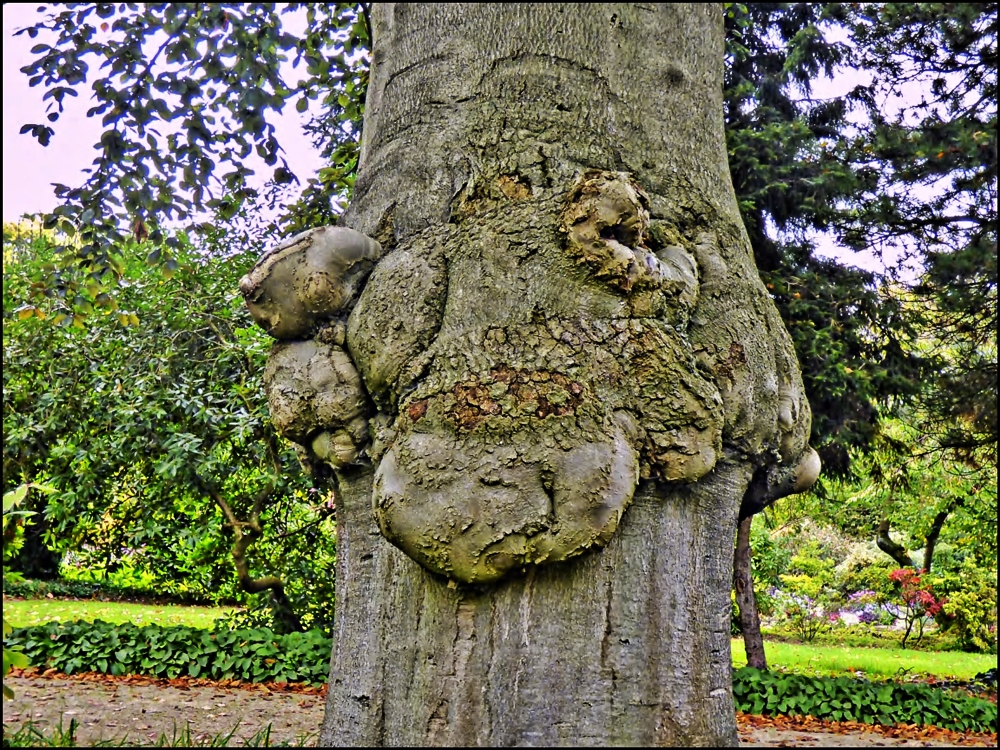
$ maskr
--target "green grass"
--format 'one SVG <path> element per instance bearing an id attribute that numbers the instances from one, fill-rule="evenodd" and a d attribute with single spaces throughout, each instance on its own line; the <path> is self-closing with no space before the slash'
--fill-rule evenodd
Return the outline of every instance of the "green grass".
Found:
<path id="1" fill-rule="evenodd" d="M 850 646 L 811 645 L 765 641 L 765 650 L 769 667 L 780 667 L 796 672 L 813 675 L 847 674 L 851 670 L 864 673 L 868 678 L 885 678 L 898 676 L 903 673 L 931 675 L 942 678 L 969 679 L 977 674 L 997 666 L 997 656 L 954 652 L 936 652 L 883 648 L 869 648 Z M 735 638 L 732 642 L 733 665 L 737 667 L 745 666 L 746 658 L 742 640 Z"/>
<path id="2" fill-rule="evenodd" d="M 182 625 L 198 628 L 210 628 L 215 620 L 222 617 L 230 610 L 216 607 L 165 605 L 159 606 L 155 605 L 115 602 L 50 599 L 20 600 L 5 598 L 3 602 L 4 621 L 13 627 L 28 627 L 53 621 L 94 620 L 98 619 L 113 623 L 131 622 L 137 625 Z"/>

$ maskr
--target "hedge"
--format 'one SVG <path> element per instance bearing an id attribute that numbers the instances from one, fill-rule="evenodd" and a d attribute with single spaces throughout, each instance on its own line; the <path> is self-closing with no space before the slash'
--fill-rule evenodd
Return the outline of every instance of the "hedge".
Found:
<path id="1" fill-rule="evenodd" d="M 90 671 L 115 675 L 141 674 L 172 678 L 182 676 L 220 680 L 225 679 L 323 684 L 327 680 L 332 641 L 318 630 L 279 636 L 267 629 L 217 630 L 212 631 L 182 626 L 115 624 L 98 620 L 93 622 L 79 621 L 64 623 L 54 622 L 14 630 L 5 640 L 5 647 L 23 650 L 32 666 L 42 669 L 52 668 L 67 674 Z"/>
<path id="2" fill-rule="evenodd" d="M 737 709 L 751 714 L 772 714 L 805 715 L 826 719 L 888 725 L 901 724 L 933 725 L 963 731 L 997 732 L 997 706 L 989 701 L 953 691 L 947 691 L 927 685 L 897 682 L 875 682 L 843 676 L 833 678 L 771 672 L 746 667 L 734 671 L 733 692 Z"/>

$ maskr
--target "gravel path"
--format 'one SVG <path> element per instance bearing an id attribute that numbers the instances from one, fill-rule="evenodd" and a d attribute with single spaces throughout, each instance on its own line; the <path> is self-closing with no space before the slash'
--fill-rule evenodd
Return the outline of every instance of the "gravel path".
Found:
<path id="1" fill-rule="evenodd" d="M 200 741 L 235 730 L 228 746 L 240 746 L 271 723 L 271 745 L 313 746 L 323 714 L 324 699 L 316 694 L 271 691 L 262 686 L 226 687 L 217 686 L 169 686 L 149 680 L 73 679 L 54 674 L 52 678 L 8 676 L 5 681 L 15 690 L 15 700 L 3 702 L 3 725 L 11 734 L 30 720 L 47 735 L 61 723 L 67 729 L 72 718 L 79 722 L 75 740 L 83 747 L 104 739 L 132 745 L 153 743 L 160 735 L 174 738 L 189 728 L 193 740 Z M 850 730 L 820 731 L 816 727 L 788 728 L 784 718 L 773 721 L 784 726 L 759 726 L 770 721 L 759 717 L 740 717 L 740 746 L 749 747 L 919 747 L 996 746 L 996 737 L 955 735 L 942 741 L 940 730 L 905 730 L 892 737 L 883 732 Z"/>

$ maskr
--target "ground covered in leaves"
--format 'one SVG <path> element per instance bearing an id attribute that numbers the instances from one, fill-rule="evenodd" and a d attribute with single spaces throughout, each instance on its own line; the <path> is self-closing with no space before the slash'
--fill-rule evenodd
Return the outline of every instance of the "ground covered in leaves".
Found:
<path id="1" fill-rule="evenodd" d="M 65 730 L 74 718 L 78 724 L 75 741 L 82 746 L 107 739 L 130 744 L 152 743 L 163 734 L 169 740 L 189 730 L 192 741 L 199 742 L 234 731 L 228 746 L 240 746 L 271 723 L 270 744 L 314 745 L 323 713 L 325 688 L 294 684 L 252 684 L 231 680 L 219 682 L 192 678 L 163 679 L 137 676 L 116 677 L 92 673 L 69 676 L 60 673 L 26 670 L 7 677 L 5 681 L 14 689 L 16 698 L 3 704 L 5 735 L 31 721 L 46 735 L 61 724 Z M 959 733 L 927 726 L 870 727 L 852 722 L 831 722 L 808 718 L 771 717 L 737 714 L 741 745 L 759 747 L 894 747 L 997 746 L 997 734 Z"/>

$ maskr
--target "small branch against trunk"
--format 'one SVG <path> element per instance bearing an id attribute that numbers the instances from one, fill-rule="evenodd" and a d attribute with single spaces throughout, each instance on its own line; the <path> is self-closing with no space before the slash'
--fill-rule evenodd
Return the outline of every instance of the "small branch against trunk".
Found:
<path id="1" fill-rule="evenodd" d="M 876 541 L 878 548 L 891 557 L 902 567 L 914 567 L 913 560 L 908 554 L 904 546 L 893 541 L 889 533 L 891 524 L 888 518 L 884 518 L 879 524 L 877 534 Z"/>
<path id="2" fill-rule="evenodd" d="M 369 49 L 372 49 L 374 42 L 370 11 L 371 9 L 371 3 L 359 3 L 362 14 L 366 30 L 368 35 Z"/>
<path id="3" fill-rule="evenodd" d="M 739 618 L 747 660 L 747 666 L 764 670 L 768 669 L 760 625 L 760 621 L 752 579 L 752 551 L 750 545 L 750 534 L 753 516 L 741 520 L 738 526 L 736 546 L 734 558 L 734 584 L 739 612 Z"/>

